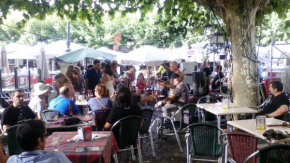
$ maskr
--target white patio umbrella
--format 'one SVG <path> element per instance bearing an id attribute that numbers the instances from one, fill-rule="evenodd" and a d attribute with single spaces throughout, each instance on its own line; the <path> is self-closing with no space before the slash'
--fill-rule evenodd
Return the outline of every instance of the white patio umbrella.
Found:
<path id="1" fill-rule="evenodd" d="M 7 52 L 5 48 L 5 46 L 3 46 L 1 50 L 1 59 L 0 66 L 2 70 L 2 73 L 9 73 L 9 65 L 7 57 Z"/>
<path id="2" fill-rule="evenodd" d="M 150 46 L 143 46 L 126 54 L 120 55 L 117 56 L 118 60 L 121 61 L 131 61 L 135 62 L 135 64 L 139 63 L 141 65 L 142 63 L 151 62 L 162 61 L 166 60 L 170 61 L 174 60 L 179 57 L 177 56 L 175 57 L 170 53 L 164 50 L 160 49 Z"/>
<path id="3" fill-rule="evenodd" d="M 39 51 L 41 51 L 38 64 L 38 67 L 41 71 L 40 78 L 41 80 L 45 80 L 45 79 L 49 78 L 49 73 L 48 68 L 47 61 L 45 53 L 45 49 L 44 48 L 40 48 L 42 49 Z"/>

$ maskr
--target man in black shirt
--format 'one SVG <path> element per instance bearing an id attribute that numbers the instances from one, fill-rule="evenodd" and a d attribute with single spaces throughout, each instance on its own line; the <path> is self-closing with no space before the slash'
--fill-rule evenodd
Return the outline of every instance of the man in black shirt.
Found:
<path id="1" fill-rule="evenodd" d="M 171 74 L 173 73 L 170 69 L 170 63 L 168 62 L 163 63 L 162 65 L 166 71 L 162 74 L 162 78 L 165 77 L 170 78 Z"/>
<path id="2" fill-rule="evenodd" d="M 36 115 L 33 112 L 28 106 L 24 106 L 22 105 L 24 100 L 24 91 L 20 89 L 16 89 L 12 94 L 13 105 L 12 103 L 12 105 L 5 109 L 1 116 L 1 126 L 2 126 L 4 131 L 6 131 L 9 127 L 14 125 L 19 124 L 25 121 L 30 120 L 36 119 Z"/>
<path id="3" fill-rule="evenodd" d="M 270 84 L 270 91 L 273 96 L 271 99 L 271 101 L 267 103 L 265 107 L 256 114 L 259 115 L 264 115 L 268 117 L 274 117 L 278 119 L 283 120 L 283 119 L 288 112 L 289 106 L 289 100 L 285 93 L 283 91 L 283 86 L 282 82 L 278 81 L 272 81 Z"/>
<path id="4" fill-rule="evenodd" d="M 222 67 L 221 65 L 217 65 L 215 69 L 215 70 L 217 73 L 217 74 L 214 78 L 213 82 L 212 83 L 212 90 L 215 92 L 219 92 L 219 89 L 221 85 L 222 87 L 222 83 L 221 81 L 223 77 L 224 79 L 224 74 L 222 72 Z"/>
<path id="5" fill-rule="evenodd" d="M 95 61 L 94 59 L 93 65 L 94 63 L 94 68 L 93 68 L 89 70 L 88 70 L 86 78 L 86 82 L 87 90 L 91 90 L 92 93 L 96 92 L 94 90 L 95 86 L 101 82 L 100 80 L 102 76 L 100 69 L 99 71 L 100 67 L 100 61 L 96 59 Z"/>

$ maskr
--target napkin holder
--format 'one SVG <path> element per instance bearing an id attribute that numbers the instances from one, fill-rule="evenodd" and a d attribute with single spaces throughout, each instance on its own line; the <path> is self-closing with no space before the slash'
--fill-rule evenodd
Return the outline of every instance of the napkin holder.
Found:
<path id="1" fill-rule="evenodd" d="M 78 136 L 80 140 L 87 141 L 91 141 L 92 139 L 92 130 L 91 126 L 80 126 L 82 127 L 78 127 Z"/>

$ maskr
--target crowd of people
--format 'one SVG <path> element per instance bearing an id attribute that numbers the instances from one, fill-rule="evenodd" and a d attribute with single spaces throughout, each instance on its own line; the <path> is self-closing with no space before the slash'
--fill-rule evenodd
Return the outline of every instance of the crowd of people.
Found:
<path id="1" fill-rule="evenodd" d="M 39 161 L 52 162 L 70 162 L 65 155 L 60 152 L 51 153 L 44 151 L 46 137 L 47 133 L 43 122 L 42 111 L 48 109 L 53 109 L 58 111 L 62 116 L 69 116 L 69 107 L 72 107 L 74 115 L 80 115 L 80 110 L 74 100 L 76 92 L 87 96 L 89 109 L 93 112 L 100 109 L 111 109 L 110 113 L 103 128 L 105 130 L 110 130 L 113 124 L 122 118 L 131 115 L 137 115 L 141 116 L 141 108 L 138 102 L 147 102 L 152 101 L 162 95 L 163 95 L 157 106 L 161 108 L 164 116 L 168 116 L 169 113 L 180 108 L 189 102 L 190 92 L 187 83 L 183 82 L 184 74 L 178 69 L 178 63 L 174 61 L 162 63 L 156 76 L 151 75 L 148 82 L 145 78 L 143 73 L 139 73 L 136 79 L 135 89 L 132 84 L 135 80 L 134 69 L 131 65 L 121 76 L 117 71 L 118 64 L 115 60 L 110 63 L 102 63 L 98 60 L 94 60 L 93 65 L 88 66 L 87 71 L 78 67 L 68 66 L 66 74 L 61 73 L 54 76 L 53 84 L 50 86 L 42 81 L 34 85 L 32 92 L 32 97 L 28 106 L 23 105 L 24 99 L 24 91 L 20 89 L 16 89 L 11 95 L 12 96 L 13 104 L 4 110 L 1 116 L 1 126 L 4 132 L 14 125 L 20 124 L 17 130 L 17 140 L 19 144 L 25 152 L 17 156 L 13 156 L 9 158 L 8 162 L 21 162 L 30 161 L 35 162 Z M 270 83 L 270 91 L 273 95 L 271 101 L 263 110 L 258 112 L 258 115 L 265 115 L 269 117 L 275 117 L 281 120 L 288 111 L 289 103 L 288 99 L 283 91 L 283 84 L 278 81 Z M 212 88 L 216 89 L 221 86 L 223 75 L 222 70 L 222 66 L 218 65 L 214 68 L 217 73 L 212 82 Z M 8 159 L 9 155 L 4 155 L 0 150 L 0 161 Z M 205 63 L 204 72 L 208 78 L 210 74 L 208 66 Z M 159 94 L 156 93 L 156 85 L 160 85 Z M 151 91 L 151 95 L 146 91 L 146 87 Z M 91 93 L 94 97 L 89 97 Z"/>

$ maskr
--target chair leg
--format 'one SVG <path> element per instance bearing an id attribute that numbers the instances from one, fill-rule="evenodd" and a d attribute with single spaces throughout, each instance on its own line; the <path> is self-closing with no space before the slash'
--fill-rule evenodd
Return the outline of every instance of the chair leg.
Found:
<path id="1" fill-rule="evenodd" d="M 142 152 L 139 144 L 137 145 L 138 149 L 138 153 L 139 163 L 142 163 L 143 162 L 142 157 Z"/>
<path id="2" fill-rule="evenodd" d="M 187 163 L 189 163 L 190 156 L 189 158 L 190 155 L 189 152 L 189 139 L 190 138 L 186 137 L 186 151 L 187 149 L 186 153 L 187 159 Z"/>
<path id="3" fill-rule="evenodd" d="M 152 131 L 150 129 L 149 132 L 149 137 L 151 145 L 153 157 L 155 157 L 155 151 L 153 141 Z"/>
<path id="4" fill-rule="evenodd" d="M 132 160 L 136 160 L 136 157 L 135 157 L 133 145 L 131 145 L 130 148 L 131 148 Z"/>
<path id="5" fill-rule="evenodd" d="M 180 152 L 184 152 L 183 151 L 180 141 L 179 136 L 174 125 L 174 123 L 172 119 L 170 120 L 174 130 L 177 142 L 179 146 L 180 150 Z"/>
<path id="6" fill-rule="evenodd" d="M 191 163 L 191 153 L 188 157 L 187 163 Z"/>
<path id="7" fill-rule="evenodd" d="M 118 163 L 118 157 L 116 152 L 113 156 L 115 163 Z"/>

